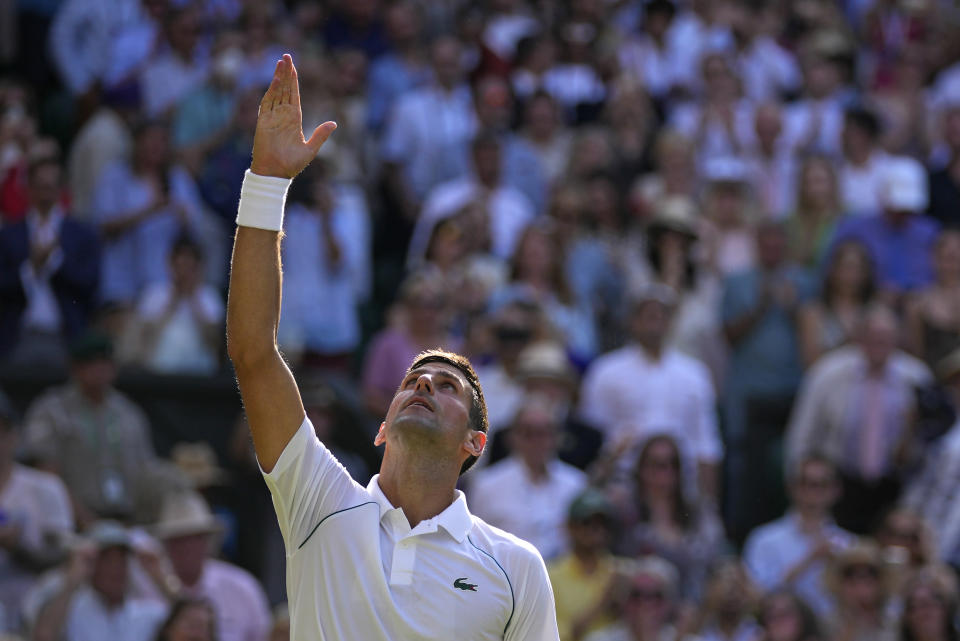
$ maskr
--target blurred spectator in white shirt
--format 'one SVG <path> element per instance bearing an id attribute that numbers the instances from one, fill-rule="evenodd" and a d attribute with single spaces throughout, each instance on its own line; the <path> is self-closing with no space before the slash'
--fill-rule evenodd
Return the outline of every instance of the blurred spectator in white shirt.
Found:
<path id="1" fill-rule="evenodd" d="M 442 182 L 457 177 L 448 173 L 452 161 L 473 136 L 477 126 L 472 97 L 461 64 L 462 49 L 459 41 L 451 37 L 441 37 L 432 44 L 431 53 L 434 75 L 434 84 L 411 91 L 399 97 L 387 122 L 382 143 L 381 153 L 392 195 L 404 209 L 403 213 L 411 220 L 415 218 L 419 206 L 433 187 Z"/>
<path id="2" fill-rule="evenodd" d="M 839 172 L 839 177 L 843 206 L 847 215 L 875 215 L 883 209 L 881 197 L 884 185 L 884 177 L 888 156 L 880 147 L 881 124 L 875 113 L 866 108 L 852 108 L 847 110 L 844 118 L 843 141 L 843 154 Z"/>
<path id="3" fill-rule="evenodd" d="M 753 135 L 754 141 L 749 150 L 747 159 L 751 180 L 751 185 L 762 217 L 778 220 L 783 220 L 792 212 L 795 202 L 795 186 L 797 179 L 797 159 L 789 147 L 783 132 L 783 115 L 781 106 L 775 102 L 766 102 L 755 107 L 753 114 Z"/>
<path id="4" fill-rule="evenodd" d="M 840 63 L 824 52 L 814 51 L 806 54 L 802 62 L 804 77 L 804 89 L 800 99 L 790 105 L 785 111 L 784 132 L 790 147 L 796 152 L 816 152 L 835 155 L 841 150 L 844 106 L 842 69 Z"/>
<path id="5" fill-rule="evenodd" d="M 225 311 L 223 302 L 217 290 L 203 282 L 203 256 L 201 247 L 188 236 L 182 235 L 174 242 L 169 259 L 171 278 L 169 282 L 154 283 L 145 290 L 138 304 L 135 317 L 139 328 L 139 364 L 157 373 L 176 374 L 210 375 L 217 371 Z"/>
<path id="6" fill-rule="evenodd" d="M 140 75 L 140 83 L 143 101 L 143 108 L 147 116 L 154 117 L 165 115 L 188 93 L 202 84 L 210 71 L 209 43 L 204 40 L 199 9 L 188 4 L 172 8 L 165 17 L 163 28 L 165 42 L 160 48 L 160 53 L 146 64 Z"/>
<path id="7" fill-rule="evenodd" d="M 523 400 L 509 432 L 511 456 L 477 472 L 470 481 L 469 499 L 474 513 L 489 523 L 532 543 L 546 560 L 560 556 L 569 549 L 564 526 L 567 517 L 569 504 L 586 486 L 586 474 L 556 457 L 562 418 L 554 405 L 533 395 Z"/>
<path id="8" fill-rule="evenodd" d="M 583 418 L 605 432 L 610 444 L 641 443 L 652 434 L 663 433 L 673 436 L 683 449 L 683 459 L 697 467 L 684 471 L 688 487 L 697 488 L 707 497 L 715 496 L 718 465 L 723 456 L 723 447 L 718 431 L 714 391 L 709 372 L 704 364 L 666 345 L 677 298 L 672 290 L 664 285 L 654 284 L 633 295 L 630 304 L 629 330 L 634 343 L 596 358 L 588 370 L 582 387 L 581 412 Z"/>
<path id="9" fill-rule="evenodd" d="M 44 594 L 39 596 L 41 604 L 36 615 L 32 638 L 36 641 L 86 641 L 94 639 L 110 639 L 114 641 L 150 641 L 167 615 L 166 603 L 130 597 L 129 563 L 134 544 L 130 534 L 119 522 L 101 521 L 93 525 L 87 533 L 83 542 L 77 544 L 64 571 L 45 586 Z"/>
<path id="10" fill-rule="evenodd" d="M 52 474 L 27 467 L 15 462 L 14 457 L 18 442 L 17 417 L 8 399 L 0 391 L 0 619 L 0 631 L 16 629 L 23 597 L 37 579 L 39 573 L 64 559 L 68 539 L 74 528 L 73 514 L 67 491 L 60 478 Z"/>
<path id="11" fill-rule="evenodd" d="M 306 359 L 306 364 L 323 365 L 349 371 L 352 353 L 359 345 L 361 338 L 359 306 L 370 294 L 372 270 L 370 222 L 363 193 L 347 185 L 335 184 L 330 180 L 328 163 L 315 161 L 292 187 L 288 201 L 283 249 L 286 272 L 283 284 L 282 312 L 277 338 L 288 354 Z M 322 314 L 318 309 L 318 301 L 324 301 Z"/>
<path id="12" fill-rule="evenodd" d="M 642 86 L 656 100 L 666 100 L 676 88 L 684 87 L 688 90 L 693 84 L 693 79 L 687 75 L 690 70 L 682 64 L 685 54 L 682 44 L 669 38 L 671 28 L 677 10 L 675 4 L 669 0 L 654 0 L 645 4 L 643 8 L 643 31 L 638 35 L 627 39 L 617 52 L 620 70 Z"/>
<path id="13" fill-rule="evenodd" d="M 206 208 L 194 181 L 186 171 L 171 162 L 167 126 L 159 122 L 141 123 L 135 133 L 134 151 L 130 161 L 112 165 L 103 171 L 94 199 L 94 219 L 99 225 L 104 242 L 101 270 L 100 298 L 105 302 L 129 304 L 150 284 L 168 282 L 170 249 L 178 236 L 186 229 L 201 245 L 207 261 L 204 281 L 219 284 L 223 278 L 226 262 L 223 258 L 223 249 L 227 236 Z"/>
<path id="14" fill-rule="evenodd" d="M 780 45 L 773 36 L 764 32 L 772 13 L 781 10 L 773 5 L 756 6 L 748 2 L 727 2 L 723 8 L 725 20 L 729 23 L 733 41 L 734 65 L 743 81 L 745 96 L 753 102 L 776 100 L 799 89 L 801 82 L 800 69 L 792 53 Z"/>

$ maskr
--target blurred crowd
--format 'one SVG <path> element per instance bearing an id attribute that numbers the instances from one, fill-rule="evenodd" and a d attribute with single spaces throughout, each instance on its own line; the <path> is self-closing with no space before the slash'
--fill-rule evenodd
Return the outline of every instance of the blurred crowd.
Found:
<path id="1" fill-rule="evenodd" d="M 440 347 L 466 354 L 477 367 L 490 411 L 489 450 L 462 482 L 474 514 L 535 544 L 549 565 L 563 641 L 955 641 L 959 636 L 957 569 L 960 565 L 960 94 L 960 7 L 948 0 L 20 0 L 0 4 L 0 369 L 9 380 L 29 371 L 64 379 L 21 407 L 0 399 L 0 632 L 36 641 L 286 641 L 283 545 L 241 416 L 224 452 L 189 438 L 159 457 L 151 419 L 115 384 L 132 371 L 187 381 L 231 376 L 223 336 L 229 252 L 240 185 L 249 160 L 259 100 L 282 53 L 291 52 L 298 67 L 305 127 L 335 119 L 339 129 L 289 191 L 285 226 L 283 304 L 278 336 L 319 437 L 363 484 L 379 466 L 372 439 L 409 362 L 422 349 Z"/>

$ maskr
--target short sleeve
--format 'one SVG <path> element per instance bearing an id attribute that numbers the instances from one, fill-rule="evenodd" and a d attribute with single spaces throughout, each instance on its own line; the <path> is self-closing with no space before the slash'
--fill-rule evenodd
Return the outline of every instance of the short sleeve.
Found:
<path id="1" fill-rule="evenodd" d="M 272 471 L 263 475 L 271 494 L 288 555 L 291 556 L 308 537 L 313 528 L 325 517 L 338 510 L 365 501 L 366 491 L 352 479 L 348 472 L 319 440 L 309 419 L 305 418 L 302 425 L 287 444 Z"/>
<path id="2" fill-rule="evenodd" d="M 531 547 L 520 548 L 522 561 L 517 563 L 519 574 L 512 576 L 517 584 L 513 586 L 516 591 L 515 597 L 516 605 L 513 618 L 508 626 L 504 637 L 505 641 L 559 641 L 559 635 L 553 591 L 546 568 L 541 556 Z"/>

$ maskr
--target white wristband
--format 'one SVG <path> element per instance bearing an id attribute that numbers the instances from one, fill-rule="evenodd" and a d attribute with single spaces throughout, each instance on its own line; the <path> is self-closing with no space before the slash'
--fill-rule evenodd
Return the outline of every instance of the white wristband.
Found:
<path id="1" fill-rule="evenodd" d="M 256 175 L 248 169 L 245 173 L 241 191 L 236 224 L 242 226 L 274 231 L 282 230 L 285 199 L 292 179 Z"/>

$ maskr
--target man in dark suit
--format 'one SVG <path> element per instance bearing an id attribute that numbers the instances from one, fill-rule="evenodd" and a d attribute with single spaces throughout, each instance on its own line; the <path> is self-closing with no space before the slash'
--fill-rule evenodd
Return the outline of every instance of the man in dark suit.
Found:
<path id="1" fill-rule="evenodd" d="M 99 274 L 100 249 L 96 232 L 92 226 L 69 217 L 61 204 L 62 170 L 57 158 L 45 157 L 31 163 L 28 175 L 30 209 L 22 221 L 0 229 L 0 359 L 9 366 L 25 364 L 61 367 L 65 365 L 65 342 L 78 334 L 85 328 L 94 306 Z"/>

